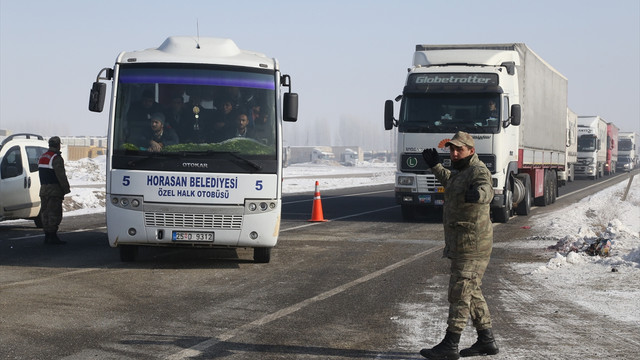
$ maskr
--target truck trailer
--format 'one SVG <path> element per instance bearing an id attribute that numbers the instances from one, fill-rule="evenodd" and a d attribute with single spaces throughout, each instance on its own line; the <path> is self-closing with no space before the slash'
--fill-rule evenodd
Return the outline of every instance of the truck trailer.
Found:
<path id="1" fill-rule="evenodd" d="M 578 115 L 567 107 L 567 118 L 566 141 L 565 171 L 558 171 L 558 181 L 563 185 L 574 180 L 575 178 L 575 166 L 577 162 L 577 147 Z"/>
<path id="2" fill-rule="evenodd" d="M 618 160 L 616 166 L 617 170 L 630 171 L 637 167 L 639 162 L 638 152 L 637 148 L 638 134 L 634 132 L 620 132 L 618 140 Z"/>
<path id="3" fill-rule="evenodd" d="M 458 131 L 468 132 L 474 138 L 476 152 L 492 173 L 495 196 L 491 204 L 493 221 L 507 222 L 514 211 L 520 215 L 529 215 L 532 203 L 545 206 L 554 202 L 559 184 L 557 172 L 566 170 L 567 103 L 568 80 L 523 43 L 504 44 L 440 45 L 417 45 L 402 95 L 395 98 L 401 102 L 398 118 L 394 118 L 394 104 L 391 99 L 385 102 L 385 129 L 390 130 L 396 125 L 398 129 L 398 152 L 395 194 L 405 219 L 412 219 L 416 214 L 440 210 L 444 203 L 444 190 L 422 158 L 421 153 L 425 148 L 437 148 L 444 166 L 450 168 L 449 150 L 444 145 Z"/>
<path id="4" fill-rule="evenodd" d="M 606 145 L 607 131 L 607 122 L 599 116 L 578 116 L 578 164 L 576 167 L 576 176 L 583 176 L 588 177 L 594 180 L 603 176 L 607 157 Z"/>
<path id="5" fill-rule="evenodd" d="M 607 125 L 607 133 L 606 154 L 605 173 L 608 175 L 615 173 L 618 156 L 618 143 L 619 129 L 614 123 L 610 122 Z"/>

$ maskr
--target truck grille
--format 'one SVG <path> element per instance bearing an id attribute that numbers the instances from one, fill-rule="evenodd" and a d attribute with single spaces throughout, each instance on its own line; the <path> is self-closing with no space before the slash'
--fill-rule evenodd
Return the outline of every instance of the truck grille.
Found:
<path id="1" fill-rule="evenodd" d="M 424 176 L 417 176 L 417 192 L 419 193 L 436 192 L 436 188 L 441 185 L 440 184 L 433 175 L 428 175 Z"/>
<path id="2" fill-rule="evenodd" d="M 204 214 L 163 213 L 153 212 L 145 212 L 145 226 L 156 227 L 190 228 L 209 229 L 229 229 L 234 230 L 241 229 L 243 219 L 242 215 Z"/>

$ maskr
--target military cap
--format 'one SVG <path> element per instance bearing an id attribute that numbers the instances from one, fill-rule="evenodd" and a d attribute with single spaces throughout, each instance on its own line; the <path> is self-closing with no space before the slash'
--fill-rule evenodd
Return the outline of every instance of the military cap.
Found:
<path id="1" fill-rule="evenodd" d="M 461 147 L 466 146 L 470 148 L 474 148 L 475 146 L 473 138 L 467 133 L 462 131 L 458 131 L 454 136 L 453 139 L 452 139 L 445 143 L 445 146 L 448 146 L 453 145 L 459 147 Z"/>

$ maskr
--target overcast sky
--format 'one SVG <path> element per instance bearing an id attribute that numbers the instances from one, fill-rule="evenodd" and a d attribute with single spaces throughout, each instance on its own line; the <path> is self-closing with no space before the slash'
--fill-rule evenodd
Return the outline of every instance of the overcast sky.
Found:
<path id="1" fill-rule="evenodd" d="M 279 60 L 283 72 L 291 75 L 293 88 L 300 96 L 300 111 L 295 136 L 314 139 L 314 132 L 340 129 L 339 124 L 346 121 L 361 124 L 371 138 L 390 136 L 383 129 L 383 102 L 401 93 L 416 44 L 495 43 L 523 42 L 569 79 L 569 107 L 580 115 L 598 115 L 618 125 L 621 131 L 640 131 L 640 1 L 628 0 L 442 1 L 365 0 L 283 1 L 188 1 L 142 1 L 0 0 L 0 129 L 49 135 L 106 135 L 108 111 L 98 114 L 87 111 L 89 89 L 101 68 L 112 67 L 118 52 L 157 47 L 170 35 L 196 35 L 198 22 L 200 36 L 229 37 L 242 48 L 262 52 Z"/>

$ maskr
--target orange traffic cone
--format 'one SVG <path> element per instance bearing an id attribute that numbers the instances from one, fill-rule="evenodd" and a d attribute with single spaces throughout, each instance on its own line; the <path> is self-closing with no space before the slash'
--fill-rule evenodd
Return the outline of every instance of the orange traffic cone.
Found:
<path id="1" fill-rule="evenodd" d="M 307 220 L 313 222 L 321 222 L 328 221 L 323 217 L 323 213 L 321 201 L 321 197 L 319 189 L 319 183 L 320 182 L 316 181 L 315 186 L 315 190 L 312 210 L 312 214 L 311 219 Z"/>

